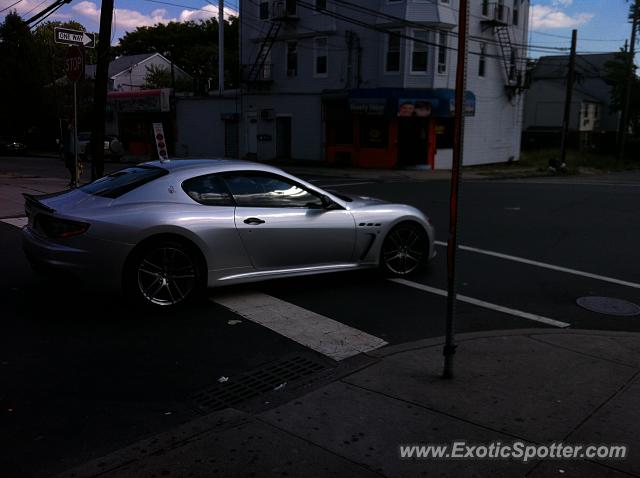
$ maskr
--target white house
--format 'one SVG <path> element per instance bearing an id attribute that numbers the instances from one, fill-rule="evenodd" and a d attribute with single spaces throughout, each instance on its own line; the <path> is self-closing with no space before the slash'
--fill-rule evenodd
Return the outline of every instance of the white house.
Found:
<path id="1" fill-rule="evenodd" d="M 159 53 L 142 53 L 144 54 L 127 55 L 119 57 L 110 62 L 108 71 L 109 83 L 109 91 L 138 91 L 144 88 L 147 76 L 151 68 L 161 68 L 171 71 L 172 65 L 171 61 Z M 175 79 L 187 79 L 191 78 L 189 74 L 174 64 L 173 66 Z M 87 78 L 95 78 L 96 65 L 87 65 L 85 69 L 85 74 Z"/>

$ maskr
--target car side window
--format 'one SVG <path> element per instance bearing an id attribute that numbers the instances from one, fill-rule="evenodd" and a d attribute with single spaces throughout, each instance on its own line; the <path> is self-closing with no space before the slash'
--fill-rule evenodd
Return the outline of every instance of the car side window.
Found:
<path id="1" fill-rule="evenodd" d="M 204 205 L 213 206 L 235 206 L 234 201 L 223 179 L 218 175 L 206 175 L 189 179 L 183 182 L 182 187 L 185 192 L 195 201 Z"/>
<path id="2" fill-rule="evenodd" d="M 294 182 L 276 175 L 246 172 L 248 173 L 237 173 L 225 175 L 225 180 L 238 206 L 243 207 L 316 208 L 323 208 L 323 203 L 319 196 L 310 192 Z"/>

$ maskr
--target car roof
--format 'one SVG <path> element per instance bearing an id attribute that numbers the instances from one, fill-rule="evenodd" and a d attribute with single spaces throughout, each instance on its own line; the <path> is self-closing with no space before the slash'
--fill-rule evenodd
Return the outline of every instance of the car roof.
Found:
<path id="1" fill-rule="evenodd" d="M 207 174 L 232 171 L 244 170 L 261 171 L 282 174 L 283 171 L 275 167 L 260 163 L 248 161 L 231 159 L 180 159 L 176 160 L 155 161 L 144 163 L 145 165 L 163 168 L 172 173 Z"/>

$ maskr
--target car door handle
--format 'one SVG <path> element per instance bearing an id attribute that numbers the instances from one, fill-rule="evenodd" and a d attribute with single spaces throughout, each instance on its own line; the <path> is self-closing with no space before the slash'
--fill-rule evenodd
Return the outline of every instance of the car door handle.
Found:
<path id="1" fill-rule="evenodd" d="M 243 221 L 245 224 L 252 225 L 258 225 L 263 224 L 266 222 L 264 220 L 257 218 L 253 217 L 249 217 L 251 218 L 248 218 Z"/>

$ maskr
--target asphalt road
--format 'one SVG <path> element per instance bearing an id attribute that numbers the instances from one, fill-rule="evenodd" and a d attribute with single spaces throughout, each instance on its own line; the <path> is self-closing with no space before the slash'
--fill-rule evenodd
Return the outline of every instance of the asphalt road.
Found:
<path id="1" fill-rule="evenodd" d="M 18 228 L 0 221 L 0 297 L 2 301 L 0 351 L 0 475 L 4 477 L 48 476 L 198 416 L 193 394 L 215 384 L 222 377 L 232 378 L 285 356 L 300 355 L 331 361 L 320 353 L 234 313 L 211 301 L 204 301 L 178 313 L 153 314 L 132 310 L 120 299 L 85 290 L 71 282 L 35 277 L 21 253 Z M 593 313 L 576 306 L 576 298 L 592 295 L 614 297 L 640 303 L 640 227 L 640 180 L 632 173 L 609 178 L 520 181 L 471 181 L 464 184 L 463 193 L 460 244 L 480 251 L 462 250 L 459 255 L 459 294 L 484 303 L 480 306 L 461 301 L 457 308 L 457 330 L 461 332 L 549 326 L 530 318 L 543 317 L 586 329 L 640 331 L 640 317 L 625 318 Z M 373 272 L 334 274 L 302 279 L 274 281 L 227 289 L 224 293 L 263 293 L 395 344 L 444 334 L 445 298 L 435 292 L 447 289 L 445 250 L 440 245 L 437 258 L 409 284 L 394 283 Z M 446 241 L 448 214 L 448 185 L 447 181 L 389 182 L 316 176 L 308 178 L 331 189 L 412 204 L 428 212 L 437 228 L 437 240 Z M 511 257 L 497 257 L 488 253 L 500 253 Z M 519 258 L 538 262 L 524 264 Z M 598 277 L 586 277 L 581 271 Z"/>

